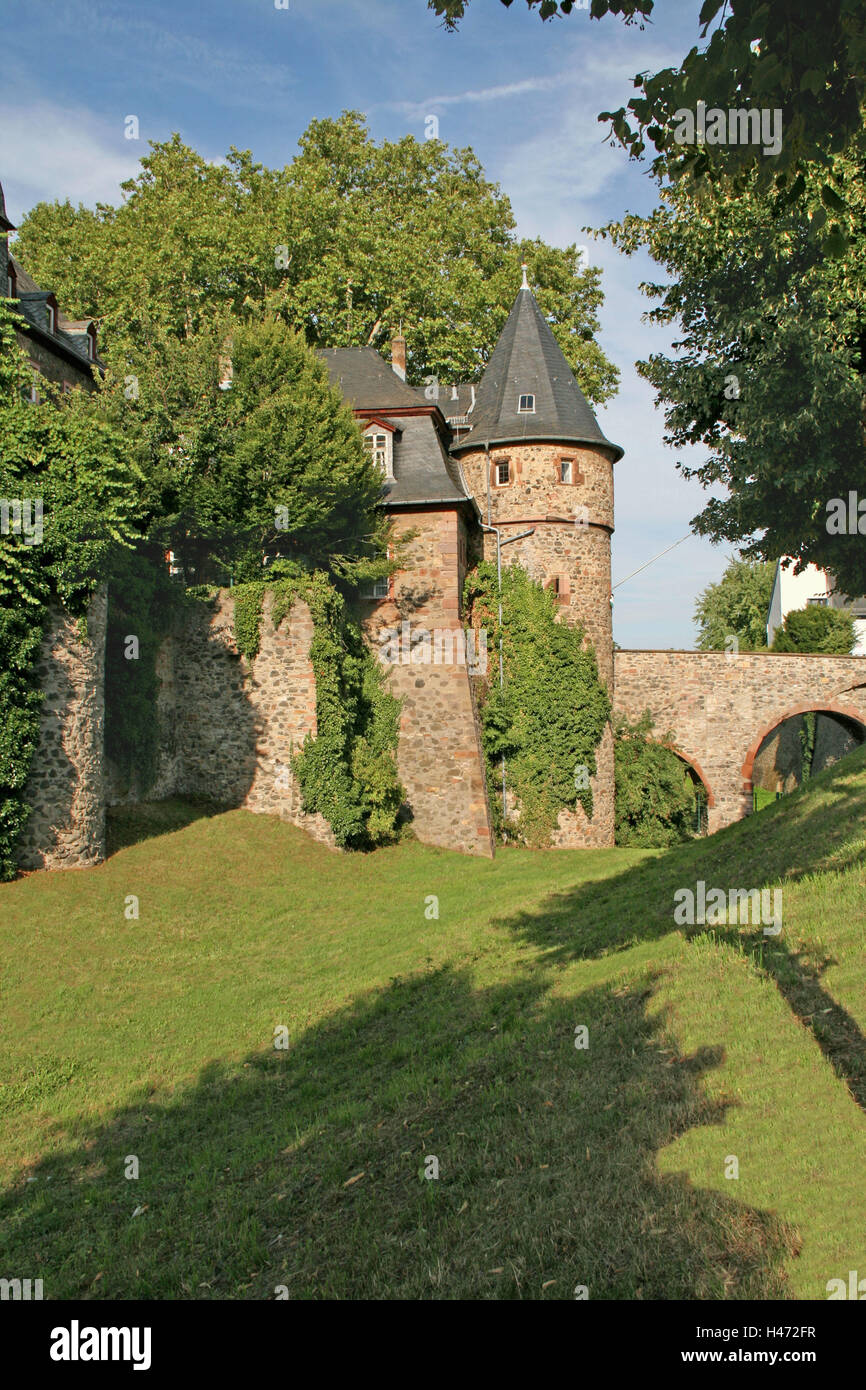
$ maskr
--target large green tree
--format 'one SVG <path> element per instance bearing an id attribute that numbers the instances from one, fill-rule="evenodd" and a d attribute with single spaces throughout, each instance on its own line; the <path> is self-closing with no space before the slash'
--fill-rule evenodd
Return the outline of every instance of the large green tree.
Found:
<path id="1" fill-rule="evenodd" d="M 110 371 L 101 395 L 105 415 L 124 434 L 141 476 L 146 535 L 176 552 L 188 581 L 260 578 L 263 556 L 291 558 L 345 577 L 380 573 L 386 541 L 386 518 L 377 508 L 383 482 L 363 444 L 351 410 L 329 382 L 326 368 L 300 337 L 272 314 L 239 321 L 225 315 L 203 323 L 189 337 L 149 324 L 141 342 L 127 344 L 121 375 Z"/>
<path id="2" fill-rule="evenodd" d="M 604 230 L 626 254 L 646 247 L 666 275 L 642 287 L 657 303 L 648 317 L 679 329 L 673 351 L 636 364 L 665 407 L 668 444 L 704 446 L 704 462 L 679 467 L 714 493 L 692 523 L 700 534 L 736 544 L 745 558 L 771 560 L 786 554 L 831 570 L 849 595 L 866 591 L 866 556 L 861 535 L 827 526 L 835 498 L 847 500 L 865 481 L 864 388 L 866 381 L 866 214 L 866 142 L 862 132 L 846 153 L 833 157 L 833 176 L 845 196 L 832 210 L 844 232 L 830 257 L 813 234 L 829 214 L 820 205 L 826 171 L 812 164 L 800 176 L 806 193 L 781 211 L 773 194 L 753 178 L 740 187 L 725 179 L 699 186 L 689 179 L 662 187 L 661 204 L 649 218 L 630 216 Z"/>
<path id="3" fill-rule="evenodd" d="M 704 588 L 695 606 L 695 618 L 699 631 L 697 646 L 699 650 L 710 651 L 732 650 L 730 639 L 736 637 L 739 650 L 753 651 L 765 648 L 768 610 L 772 591 L 775 568 L 771 562 L 748 562 L 731 557 L 721 580 Z"/>
<path id="4" fill-rule="evenodd" d="M 581 265 L 576 246 L 557 248 L 517 237 L 510 202 L 486 177 L 471 149 L 452 149 L 437 139 L 374 143 L 358 113 L 346 112 L 338 120 L 315 120 L 301 138 L 299 155 L 285 169 L 269 170 L 234 148 L 222 165 L 211 165 L 179 139 L 152 145 L 138 176 L 124 184 L 122 205 L 73 209 L 70 204 L 40 204 L 23 219 L 15 245 L 22 261 L 40 282 L 54 289 L 70 313 L 99 317 L 104 354 L 116 370 L 148 337 L 190 338 L 221 316 L 240 318 L 269 309 L 316 347 L 371 345 L 386 353 L 390 336 L 403 327 L 409 342 L 409 376 L 417 384 L 434 375 L 443 385 L 477 378 L 498 336 L 521 281 L 520 262 L 527 262 L 540 305 L 590 401 L 601 403 L 613 394 L 618 374 L 594 341 L 602 295 L 599 268 Z"/>

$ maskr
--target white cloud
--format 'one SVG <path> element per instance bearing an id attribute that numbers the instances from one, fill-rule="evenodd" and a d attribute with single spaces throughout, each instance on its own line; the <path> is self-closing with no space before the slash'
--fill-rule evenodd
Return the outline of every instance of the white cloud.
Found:
<path id="1" fill-rule="evenodd" d="M 98 201 L 119 201 L 119 183 L 136 172 L 139 160 L 147 149 L 146 141 L 125 141 L 122 120 L 112 127 L 85 110 L 43 102 L 26 105 L 0 105 L 0 127 L 3 131 L 2 162 L 0 170 L 9 216 L 14 223 L 39 200 L 67 199 L 91 205 Z"/>
<path id="2" fill-rule="evenodd" d="M 569 79 L 569 74 L 563 74 L 530 78 L 480 89 L 473 89 L 461 92 L 428 97 L 418 102 L 400 101 L 381 103 L 381 106 L 402 111 L 411 117 L 416 117 L 436 108 L 475 103 L 482 103 L 553 90 L 565 86 Z"/>

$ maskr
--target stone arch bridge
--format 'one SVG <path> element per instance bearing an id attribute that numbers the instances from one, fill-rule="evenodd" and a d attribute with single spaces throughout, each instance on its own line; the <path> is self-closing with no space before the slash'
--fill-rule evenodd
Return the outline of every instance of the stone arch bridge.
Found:
<path id="1" fill-rule="evenodd" d="M 615 710 L 635 721 L 647 707 L 653 715 L 657 736 L 673 733 L 673 746 L 699 777 L 707 792 L 709 833 L 751 813 L 754 759 L 765 738 L 786 719 L 809 711 L 822 712 L 856 725 L 866 737 L 866 657 L 764 653 L 729 655 L 717 652 L 617 650 L 615 654 Z"/>

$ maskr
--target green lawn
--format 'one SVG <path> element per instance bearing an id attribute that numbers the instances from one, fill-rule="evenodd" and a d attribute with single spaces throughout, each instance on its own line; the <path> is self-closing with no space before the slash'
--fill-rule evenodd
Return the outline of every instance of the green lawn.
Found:
<path id="1" fill-rule="evenodd" d="M 406 844 L 364 856 L 332 853 L 279 821 L 238 811 L 212 816 L 173 804 L 146 812 L 150 837 L 134 844 L 130 822 L 113 827 L 117 852 L 98 869 L 30 876 L 0 888 L 2 975 L 0 1276 L 43 1278 L 45 1298 L 272 1298 L 282 1284 L 293 1298 L 572 1298 L 579 1284 L 595 1299 L 826 1298 L 826 1281 L 866 1267 L 862 1174 L 866 1171 L 866 751 L 855 754 L 749 822 L 673 851 L 500 852 L 493 863 Z M 760 927 L 674 928 L 673 893 L 700 880 L 719 887 L 783 886 L 783 933 L 765 938 Z M 438 1158 L 439 1180 L 423 1177 L 427 1156 Z M 289 1048 L 274 1050 L 274 1029 L 288 1029 Z M 139 1159 L 138 1180 L 123 1176 L 128 1155 Z M 139 898 L 139 920 L 124 917 L 129 895 Z M 588 1027 L 588 1049 L 574 1047 L 578 1026 Z M 424 914 L 431 895 L 438 897 L 439 919 Z"/>

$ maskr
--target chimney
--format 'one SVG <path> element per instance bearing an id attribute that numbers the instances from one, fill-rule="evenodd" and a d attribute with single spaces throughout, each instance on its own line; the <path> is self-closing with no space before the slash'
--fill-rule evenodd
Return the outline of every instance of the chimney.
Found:
<path id="1" fill-rule="evenodd" d="M 391 348 L 391 363 L 393 371 L 404 381 L 406 380 L 406 355 L 407 343 L 402 331 L 392 339 Z"/>

